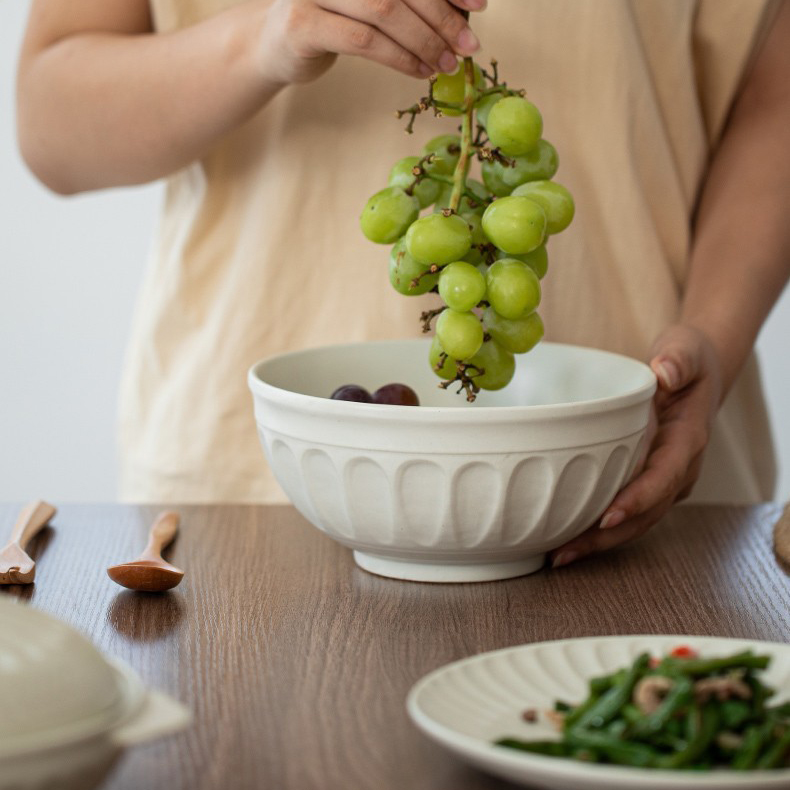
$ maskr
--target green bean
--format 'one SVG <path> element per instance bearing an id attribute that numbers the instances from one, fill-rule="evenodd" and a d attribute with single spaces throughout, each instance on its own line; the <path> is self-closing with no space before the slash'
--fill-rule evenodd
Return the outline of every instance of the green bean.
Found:
<path id="1" fill-rule="evenodd" d="M 608 675 L 592 678 L 589 682 L 590 693 L 599 696 L 608 690 L 609 688 L 622 680 L 625 674 L 625 670 L 619 670 L 616 672 Z"/>
<path id="2" fill-rule="evenodd" d="M 628 722 L 623 718 L 617 718 L 608 724 L 605 730 L 608 734 L 619 739 L 624 735 L 628 728 Z"/>
<path id="3" fill-rule="evenodd" d="M 578 726 L 580 728 L 591 727 L 601 727 L 608 723 L 630 699 L 635 685 L 649 664 L 649 656 L 646 652 L 637 657 L 621 683 L 613 686 L 598 699 L 595 704 L 588 708 L 577 718 L 570 722 L 566 721 L 566 731 L 572 727 Z"/>
<path id="4" fill-rule="evenodd" d="M 685 675 L 698 676 L 711 674 L 733 669 L 765 669 L 770 661 L 770 657 L 754 655 L 750 650 L 728 657 L 705 659 L 684 659 L 668 658 L 663 660 L 659 666 L 659 670 L 675 672 Z"/>
<path id="5" fill-rule="evenodd" d="M 759 756 L 761 749 L 770 736 L 771 731 L 773 728 L 773 722 L 768 722 L 761 725 L 749 727 L 744 734 L 744 741 L 732 760 L 731 767 L 736 770 L 747 770 L 753 768 Z"/>
<path id="6" fill-rule="evenodd" d="M 620 712 L 621 716 L 630 724 L 633 724 L 642 719 L 644 716 L 643 712 L 635 705 L 631 703 L 627 703 L 622 708 Z"/>
<path id="7" fill-rule="evenodd" d="M 612 762 L 639 767 L 648 767 L 654 765 L 659 757 L 658 752 L 649 746 L 636 742 L 630 742 L 619 740 L 604 732 L 574 728 L 566 733 L 566 741 L 575 747 L 591 749 L 603 755 Z"/>
<path id="8" fill-rule="evenodd" d="M 752 715 L 752 704 L 743 700 L 726 700 L 721 703 L 719 707 L 723 727 L 728 730 L 733 730 L 742 726 Z"/>
<path id="9" fill-rule="evenodd" d="M 696 706 L 692 707 L 687 714 L 687 720 L 688 740 L 685 748 L 661 759 L 659 763 L 660 767 L 674 769 L 688 766 L 700 760 L 714 739 L 720 721 L 717 708 L 713 705 L 706 705 L 701 709 Z"/>
<path id="10" fill-rule="evenodd" d="M 590 694 L 586 700 L 569 713 L 564 722 L 564 728 L 566 729 L 573 725 L 590 709 L 594 707 L 600 697 L 604 692 L 609 690 L 614 685 L 619 684 L 624 680 L 628 673 L 628 669 L 621 669 L 614 673 L 594 679 L 590 683 Z"/>
<path id="11" fill-rule="evenodd" d="M 779 738 L 757 761 L 755 767 L 758 769 L 770 769 L 775 767 L 784 760 L 790 746 L 790 729 L 787 729 Z"/>
<path id="12" fill-rule="evenodd" d="M 688 678 L 682 677 L 677 679 L 657 709 L 652 713 L 641 717 L 639 721 L 635 722 L 630 733 L 635 737 L 640 738 L 662 730 L 668 722 L 680 708 L 686 705 L 691 701 L 693 693 L 693 682 Z"/>
<path id="13" fill-rule="evenodd" d="M 684 733 L 682 720 L 679 718 L 671 718 L 666 724 L 665 730 L 667 734 L 679 739 L 683 737 Z"/>

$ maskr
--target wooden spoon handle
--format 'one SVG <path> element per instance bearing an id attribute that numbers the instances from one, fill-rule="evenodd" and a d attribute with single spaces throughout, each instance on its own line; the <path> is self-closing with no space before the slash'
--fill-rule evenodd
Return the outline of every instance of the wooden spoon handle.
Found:
<path id="1" fill-rule="evenodd" d="M 165 547 L 171 543 L 177 533 L 180 519 L 179 514 L 173 511 L 164 511 L 158 515 L 150 530 L 148 543 L 141 557 L 149 559 L 157 559 L 161 558 L 161 552 Z"/>
<path id="2" fill-rule="evenodd" d="M 11 535 L 10 543 L 17 544 L 23 551 L 31 539 L 43 528 L 56 513 L 56 508 L 43 501 L 35 501 L 26 506 L 20 513 Z"/>

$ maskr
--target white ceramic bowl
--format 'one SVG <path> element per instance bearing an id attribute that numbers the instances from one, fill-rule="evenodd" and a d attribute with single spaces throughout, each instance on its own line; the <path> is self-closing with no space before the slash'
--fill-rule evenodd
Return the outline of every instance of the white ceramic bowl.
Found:
<path id="1" fill-rule="evenodd" d="M 427 361 L 430 340 L 409 340 L 330 346 L 280 355 L 258 363 L 248 373 L 260 439 L 276 478 L 297 509 L 318 528 L 353 550 L 357 564 L 368 571 L 397 578 L 438 582 L 481 581 L 519 576 L 541 568 L 546 552 L 580 533 L 598 518 L 635 467 L 656 381 L 650 368 L 636 360 L 603 351 L 544 342 L 527 355 L 519 355 L 515 377 L 503 391 L 482 393 L 472 405 L 461 395 L 440 389 Z M 372 390 L 392 381 L 407 383 L 419 393 L 421 407 L 390 406 L 329 400 L 329 394 L 340 385 L 353 382 Z"/>
<path id="2" fill-rule="evenodd" d="M 125 747 L 181 729 L 188 723 L 190 716 L 184 707 L 164 695 L 146 690 L 134 672 L 122 663 L 105 659 L 89 640 L 68 625 L 26 604 L 0 599 L 0 786 L 0 790 L 90 790 L 106 777 Z"/>

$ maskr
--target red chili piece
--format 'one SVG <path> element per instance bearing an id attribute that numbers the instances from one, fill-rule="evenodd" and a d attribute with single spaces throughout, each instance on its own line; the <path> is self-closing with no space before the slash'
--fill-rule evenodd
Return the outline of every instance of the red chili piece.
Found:
<path id="1" fill-rule="evenodd" d="M 677 658 L 689 658 L 687 659 L 697 658 L 699 654 L 697 651 L 687 646 L 683 645 L 675 648 L 670 652 L 670 656 Z"/>

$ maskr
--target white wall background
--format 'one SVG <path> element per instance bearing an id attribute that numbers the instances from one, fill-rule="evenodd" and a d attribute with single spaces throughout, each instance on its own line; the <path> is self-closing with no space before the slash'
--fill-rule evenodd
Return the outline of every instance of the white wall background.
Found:
<path id="1" fill-rule="evenodd" d="M 15 65 L 27 11 L 27 0 L 0 0 L 0 501 L 19 501 L 42 497 L 54 502 L 85 501 L 111 501 L 115 499 L 115 411 L 119 377 L 130 318 L 161 196 L 160 185 L 63 199 L 51 195 L 27 173 L 16 150 L 13 106 Z M 790 293 L 788 289 L 769 320 L 758 341 L 782 465 L 778 498 L 790 499 Z"/>

